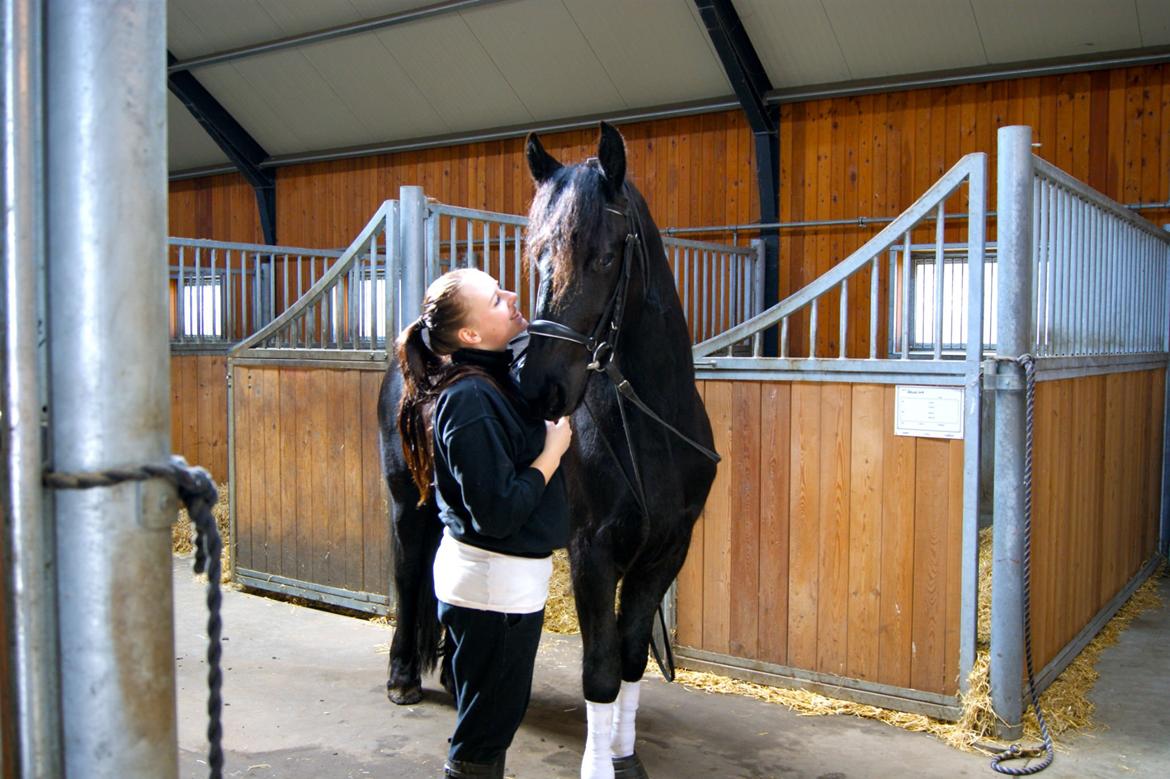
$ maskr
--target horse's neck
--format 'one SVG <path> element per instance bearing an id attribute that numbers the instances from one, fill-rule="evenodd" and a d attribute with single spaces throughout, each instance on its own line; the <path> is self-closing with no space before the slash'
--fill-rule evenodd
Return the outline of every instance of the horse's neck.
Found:
<path id="1" fill-rule="evenodd" d="M 638 389 L 641 385 L 637 379 L 653 382 L 659 386 L 676 381 L 693 380 L 693 370 L 686 370 L 691 364 L 691 347 L 685 327 L 685 320 L 674 285 L 673 277 L 662 261 L 648 269 L 643 299 L 629 302 L 629 310 L 623 325 L 619 352 L 622 371 Z"/>

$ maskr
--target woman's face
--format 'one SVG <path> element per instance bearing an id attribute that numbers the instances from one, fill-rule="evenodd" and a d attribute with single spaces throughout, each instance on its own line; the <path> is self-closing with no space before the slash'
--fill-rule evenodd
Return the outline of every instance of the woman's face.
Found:
<path id="1" fill-rule="evenodd" d="M 512 339 L 524 332 L 529 324 L 517 308 L 518 296 L 514 293 L 500 288 L 497 281 L 487 273 L 477 270 L 467 274 L 459 288 L 465 303 L 466 317 L 464 325 L 459 331 L 460 342 L 467 346 L 484 350 L 503 351 Z"/>

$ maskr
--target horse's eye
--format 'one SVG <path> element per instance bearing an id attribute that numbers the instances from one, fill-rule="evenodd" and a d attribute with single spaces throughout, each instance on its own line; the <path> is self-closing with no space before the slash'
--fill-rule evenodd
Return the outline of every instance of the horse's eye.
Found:
<path id="1" fill-rule="evenodd" d="M 603 269 L 607 269 L 613 264 L 615 257 L 614 252 L 607 252 L 600 256 L 597 261 L 599 268 Z"/>

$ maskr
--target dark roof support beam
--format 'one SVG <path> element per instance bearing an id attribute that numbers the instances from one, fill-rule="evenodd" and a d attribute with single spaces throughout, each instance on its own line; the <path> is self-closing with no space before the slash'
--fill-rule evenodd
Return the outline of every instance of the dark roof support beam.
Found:
<path id="1" fill-rule="evenodd" d="M 168 75 L 168 88 L 185 106 L 255 190 L 264 243 L 276 244 L 276 192 L 274 171 L 262 169 L 261 164 L 270 157 L 266 151 L 206 89 L 191 73 L 182 70 Z M 176 59 L 168 51 L 168 62 L 173 63 Z"/>
<path id="2" fill-rule="evenodd" d="M 756 166 L 760 208 L 759 221 L 766 224 L 778 222 L 778 173 L 779 167 L 777 110 L 767 104 L 766 96 L 772 89 L 770 81 L 731 0 L 695 0 L 696 6 L 735 93 L 747 117 L 755 140 Z M 778 230 L 765 228 L 760 234 L 765 246 L 765 271 L 764 308 L 779 302 Z M 776 328 L 770 328 L 765 334 L 764 353 L 768 356 L 778 356 Z"/>

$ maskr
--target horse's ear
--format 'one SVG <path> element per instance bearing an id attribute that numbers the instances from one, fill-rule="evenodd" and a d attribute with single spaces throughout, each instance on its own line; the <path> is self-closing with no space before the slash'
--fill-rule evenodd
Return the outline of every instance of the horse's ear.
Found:
<path id="1" fill-rule="evenodd" d="M 532 177 L 537 184 L 542 184 L 554 175 L 562 166 L 559 162 L 546 151 L 535 133 L 529 133 L 526 142 L 526 157 Z"/>
<path id="2" fill-rule="evenodd" d="M 624 181 L 626 170 L 626 151 L 623 137 L 613 126 L 605 122 L 601 122 L 598 154 L 598 158 L 605 176 L 608 189 L 611 196 L 615 195 L 620 191 Z"/>

